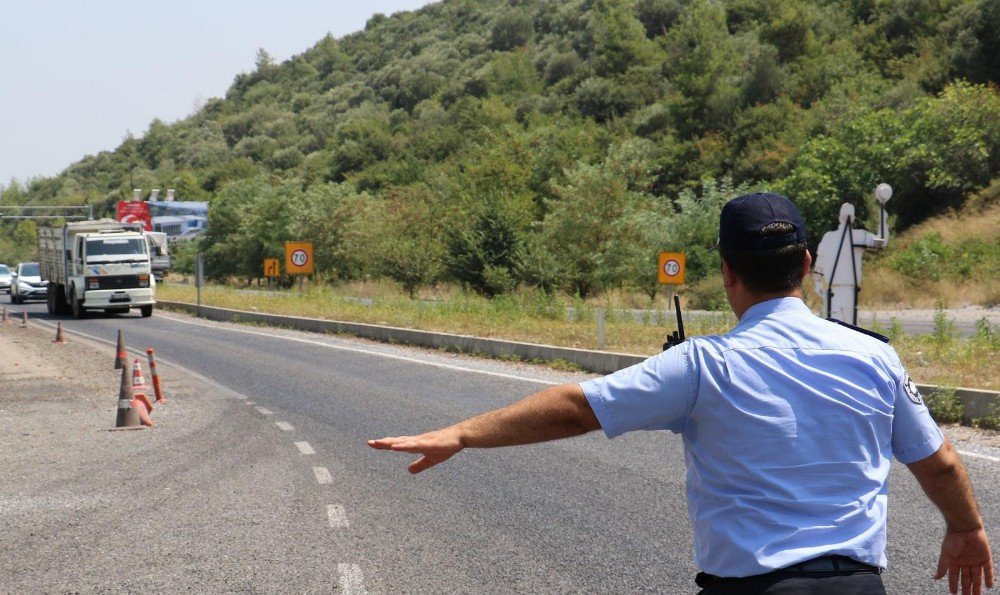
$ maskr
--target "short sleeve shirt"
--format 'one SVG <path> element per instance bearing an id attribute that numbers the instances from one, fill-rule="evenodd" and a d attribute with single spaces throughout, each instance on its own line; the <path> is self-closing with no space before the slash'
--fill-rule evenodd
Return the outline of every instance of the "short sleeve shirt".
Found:
<path id="1" fill-rule="evenodd" d="M 668 430 L 681 434 L 684 443 L 689 516 L 693 527 L 696 564 L 704 572 L 727 577 L 758 575 L 823 555 L 839 554 L 885 568 L 887 478 L 892 457 L 908 464 L 936 453 L 944 439 L 892 348 L 875 338 L 815 316 L 799 298 L 782 298 L 759 303 L 748 309 L 734 329 L 726 335 L 698 337 L 616 373 L 580 384 L 608 438 L 633 430 Z"/>

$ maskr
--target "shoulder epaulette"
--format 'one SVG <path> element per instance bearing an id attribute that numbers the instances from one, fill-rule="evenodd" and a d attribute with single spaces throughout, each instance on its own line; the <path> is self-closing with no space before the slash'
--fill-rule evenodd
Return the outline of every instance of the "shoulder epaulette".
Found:
<path id="1" fill-rule="evenodd" d="M 861 327 L 850 324 L 834 318 L 827 318 L 826 320 L 830 321 L 842 326 L 872 337 L 888 344 L 891 340 L 886 336 L 881 334 Z"/>

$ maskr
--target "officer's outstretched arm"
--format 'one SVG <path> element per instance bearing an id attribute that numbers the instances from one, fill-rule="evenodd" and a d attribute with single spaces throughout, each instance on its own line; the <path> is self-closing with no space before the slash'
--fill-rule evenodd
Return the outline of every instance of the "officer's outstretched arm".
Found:
<path id="1" fill-rule="evenodd" d="M 598 429 L 600 425 L 579 384 L 564 384 L 535 393 L 509 406 L 479 415 L 445 428 L 415 436 L 389 437 L 367 441 L 372 448 L 419 454 L 423 456 L 409 465 L 410 473 L 418 473 L 448 459 L 465 448 L 486 448 L 535 443 L 574 436 Z"/>
<path id="2" fill-rule="evenodd" d="M 934 578 L 939 579 L 948 574 L 950 593 L 956 593 L 960 581 L 964 595 L 971 593 L 980 595 L 984 582 L 987 588 L 992 588 L 994 576 L 991 551 L 970 481 L 961 460 L 951 443 L 946 439 L 934 455 L 908 465 L 929 498 L 941 510 L 946 522 L 946 533 L 943 541 L 937 570 Z"/>

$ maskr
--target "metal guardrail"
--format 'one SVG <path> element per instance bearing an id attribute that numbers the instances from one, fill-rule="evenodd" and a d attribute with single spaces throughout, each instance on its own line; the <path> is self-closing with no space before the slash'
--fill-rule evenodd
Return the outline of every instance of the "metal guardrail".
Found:
<path id="1" fill-rule="evenodd" d="M 498 357 L 517 357 L 526 361 L 564 361 L 575 365 L 586 371 L 602 374 L 607 374 L 643 361 L 649 356 L 577 349 L 445 333 L 369 324 L 290 316 L 229 309 L 187 303 L 158 300 L 156 305 L 185 312 L 213 320 L 227 322 L 248 322 L 320 333 L 333 333 L 348 334 L 389 343 L 395 343 Z M 961 387 L 943 387 L 918 383 L 918 388 L 927 395 L 942 391 L 953 391 L 961 402 L 964 410 L 963 421 L 968 422 L 973 419 L 994 414 L 993 405 L 1000 402 L 1000 392 Z"/>

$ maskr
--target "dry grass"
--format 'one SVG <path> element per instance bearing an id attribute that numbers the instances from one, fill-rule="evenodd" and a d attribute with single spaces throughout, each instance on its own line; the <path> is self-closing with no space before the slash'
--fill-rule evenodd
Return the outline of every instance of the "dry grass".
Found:
<path id="1" fill-rule="evenodd" d="M 909 229 L 903 234 L 890 240 L 890 245 L 897 242 L 899 248 L 906 248 L 918 237 L 932 233 L 938 233 L 946 243 L 955 243 L 965 239 L 976 238 L 988 241 L 995 241 L 1000 233 L 1000 202 L 980 208 L 970 208 L 957 212 L 951 212 L 928 220 Z"/>
<path id="2" fill-rule="evenodd" d="M 860 307 L 868 309 L 900 308 L 900 307 L 933 309 L 941 304 L 948 308 L 976 305 L 994 307 L 1000 304 L 1000 275 L 989 278 L 978 278 L 959 284 L 946 280 L 936 281 L 911 279 L 894 270 L 884 267 L 872 267 L 865 270 L 859 300 Z"/>
<path id="3" fill-rule="evenodd" d="M 867 256 L 859 301 L 861 307 L 875 309 L 904 307 L 921 308 L 934 308 L 938 303 L 950 307 L 977 305 L 992 307 L 1000 305 L 1000 274 L 981 275 L 959 281 L 949 277 L 938 281 L 910 278 L 888 267 L 887 263 L 891 255 L 907 249 L 920 238 L 932 234 L 939 234 L 945 245 L 956 245 L 964 241 L 975 239 L 996 245 L 1000 243 L 1000 203 L 994 202 L 985 206 L 967 208 L 960 212 L 953 212 L 928 220 L 891 239 L 888 251 L 883 255 Z"/>

